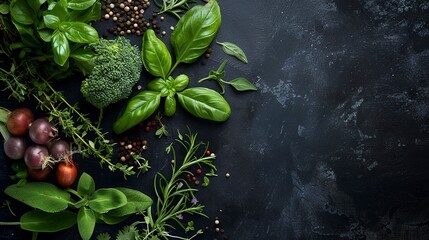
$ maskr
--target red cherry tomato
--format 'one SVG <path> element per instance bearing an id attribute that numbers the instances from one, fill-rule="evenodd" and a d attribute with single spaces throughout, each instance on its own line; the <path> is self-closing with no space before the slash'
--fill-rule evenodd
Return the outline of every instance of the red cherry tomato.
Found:
<path id="1" fill-rule="evenodd" d="M 14 135 L 19 136 L 23 135 L 29 131 L 30 124 L 31 124 L 34 119 L 33 112 L 29 109 L 24 107 L 22 108 L 18 108 L 12 111 L 8 117 L 7 123 L 7 128 L 10 133 Z"/>
<path id="2" fill-rule="evenodd" d="M 69 188 L 75 181 L 77 178 L 77 169 L 75 165 L 76 164 L 70 163 L 61 162 L 60 164 L 59 162 L 56 172 L 56 178 L 59 185 L 65 188 Z"/>

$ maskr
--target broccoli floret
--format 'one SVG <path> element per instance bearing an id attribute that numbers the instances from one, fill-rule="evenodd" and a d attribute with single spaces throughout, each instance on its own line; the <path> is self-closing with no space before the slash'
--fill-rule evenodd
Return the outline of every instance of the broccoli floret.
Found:
<path id="1" fill-rule="evenodd" d="M 114 40 L 101 39 L 98 43 L 91 45 L 95 53 L 96 57 L 94 61 L 94 66 L 90 73 L 82 83 L 80 90 L 86 100 L 94 106 L 100 109 L 102 109 L 111 104 L 126 98 L 131 94 L 133 86 L 139 81 L 142 68 L 142 63 L 139 51 L 137 47 L 132 45 L 129 40 L 123 37 L 119 37 Z"/>

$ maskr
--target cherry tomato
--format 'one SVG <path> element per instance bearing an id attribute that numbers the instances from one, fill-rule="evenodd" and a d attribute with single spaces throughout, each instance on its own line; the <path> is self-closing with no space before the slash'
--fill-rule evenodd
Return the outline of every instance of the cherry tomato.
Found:
<path id="1" fill-rule="evenodd" d="M 48 166 L 49 167 L 47 167 L 43 169 L 37 169 L 27 168 L 27 170 L 30 176 L 34 179 L 38 181 L 42 181 L 46 179 L 52 171 L 52 168 Z"/>
<path id="2" fill-rule="evenodd" d="M 18 108 L 11 112 L 9 116 L 6 125 L 7 123 L 7 128 L 10 133 L 14 135 L 19 136 L 23 135 L 29 131 L 30 124 L 31 124 L 34 119 L 33 112 L 29 109 L 24 107 L 22 108 Z"/>
<path id="3" fill-rule="evenodd" d="M 59 162 L 56 172 L 56 178 L 59 185 L 65 188 L 69 188 L 75 181 L 77 178 L 77 169 L 75 165 L 76 164 L 70 163 L 61 162 L 60 164 Z"/>

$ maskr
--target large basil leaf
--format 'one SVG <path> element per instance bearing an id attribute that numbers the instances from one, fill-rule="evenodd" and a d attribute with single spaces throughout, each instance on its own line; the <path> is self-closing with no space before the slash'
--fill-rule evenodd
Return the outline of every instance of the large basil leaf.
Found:
<path id="1" fill-rule="evenodd" d="M 67 3 L 67 7 L 74 10 L 84 10 L 89 8 L 97 1 L 95 0 L 69 0 Z"/>
<path id="2" fill-rule="evenodd" d="M 157 38 L 153 30 L 149 28 L 145 33 L 143 37 L 142 44 L 142 49 L 141 54 L 143 63 L 147 71 L 153 75 L 158 77 L 167 78 L 169 70 L 170 70 L 172 61 L 171 56 L 165 44 L 161 40 Z"/>
<path id="3" fill-rule="evenodd" d="M 57 232 L 72 227 L 76 222 L 76 214 L 72 212 L 68 211 L 64 211 L 56 213 L 49 213 L 35 209 L 26 213 L 21 216 L 20 221 L 21 228 L 28 231 L 37 232 Z"/>
<path id="4" fill-rule="evenodd" d="M 145 211 L 146 210 L 151 206 L 153 201 L 150 197 L 139 191 L 133 189 L 125 188 L 121 188 L 115 188 L 125 194 L 127 198 L 127 204 L 121 207 L 122 208 L 115 209 L 109 212 L 108 215 L 118 217 L 125 216 Z"/>
<path id="5" fill-rule="evenodd" d="M 177 62 L 191 63 L 197 60 L 206 50 L 215 37 L 221 24 L 221 20 L 220 9 L 216 0 L 208 2 L 205 6 L 196 6 L 184 14 L 177 24 L 171 36 L 171 44 L 175 53 Z"/>
<path id="6" fill-rule="evenodd" d="M 32 1 L 27 1 L 27 2 L 29 5 L 34 11 L 34 12 L 38 12 L 40 10 L 40 6 L 47 1 L 45 0 L 30 0 Z"/>
<path id="7" fill-rule="evenodd" d="M 70 14 L 70 21 L 90 22 L 93 21 L 99 20 L 101 16 L 101 3 L 99 2 L 97 2 L 90 7 L 90 8 L 83 10 L 77 11 L 79 10 L 72 11 Z"/>
<path id="8" fill-rule="evenodd" d="M 67 208 L 70 201 L 70 194 L 65 191 L 58 188 L 52 184 L 41 182 L 34 182 L 21 185 L 14 184 L 7 187 L 4 192 L 9 196 L 30 206 L 50 213 L 63 211 Z"/>
<path id="9" fill-rule="evenodd" d="M 99 213 L 104 213 L 109 211 L 113 209 L 119 208 L 123 206 L 127 203 L 127 199 L 125 195 L 120 191 L 116 189 L 112 188 L 101 188 L 94 192 L 94 193 L 91 197 L 88 202 L 88 206 L 93 210 Z"/>
<path id="10" fill-rule="evenodd" d="M 77 191 L 80 195 L 87 196 L 91 195 L 95 190 L 95 183 L 92 177 L 88 174 L 84 172 L 79 179 L 78 185 L 77 187 Z"/>
<path id="11" fill-rule="evenodd" d="M 69 12 L 66 8 L 65 3 L 64 3 L 61 1 L 60 1 L 54 5 L 50 11 L 48 11 L 48 14 L 51 14 L 60 18 L 61 22 L 64 22 L 68 20 L 69 16 Z"/>
<path id="12" fill-rule="evenodd" d="M 88 24 L 81 22 L 65 22 L 60 24 L 60 30 L 63 32 L 67 39 L 73 42 L 80 43 L 94 43 L 98 41 L 98 34 L 97 30 Z"/>
<path id="13" fill-rule="evenodd" d="M 118 118 L 114 123 L 112 128 L 115 133 L 118 134 L 122 133 L 148 118 L 152 115 L 159 106 L 160 103 L 161 93 L 157 92 L 149 91 L 146 90 L 139 93 L 130 99 L 126 107 L 122 112 Z"/>
<path id="14" fill-rule="evenodd" d="M 85 48 L 81 47 L 82 48 L 79 48 L 70 53 L 70 57 L 76 60 L 81 61 L 91 61 L 95 60 L 96 56 L 94 52 L 90 49 L 89 48 Z"/>
<path id="15" fill-rule="evenodd" d="M 89 240 L 91 237 L 93 233 L 95 227 L 96 219 L 94 212 L 92 210 L 85 207 L 81 207 L 78 212 L 77 221 L 79 233 L 83 240 Z"/>
<path id="16" fill-rule="evenodd" d="M 19 23 L 27 25 L 33 24 L 34 12 L 30 6 L 28 5 L 27 1 L 21 0 L 12 0 L 10 4 L 10 12 L 13 19 Z"/>
<path id="17" fill-rule="evenodd" d="M 96 213 L 96 217 L 105 223 L 110 225 L 114 225 L 119 223 L 127 219 L 130 216 L 123 216 L 117 217 L 119 216 L 114 216 L 110 215 L 110 213 L 111 211 L 108 212 L 103 214 L 100 214 Z"/>
<path id="18" fill-rule="evenodd" d="M 43 17 L 44 21 L 44 22 L 46 26 L 47 27 L 51 29 L 55 29 L 59 27 L 60 21 L 59 17 L 56 16 L 51 14 L 48 14 Z"/>
<path id="19" fill-rule="evenodd" d="M 51 43 L 55 63 L 56 63 L 61 66 L 65 66 L 64 65 L 67 61 L 70 54 L 70 48 L 69 43 L 64 33 L 59 31 L 55 31 L 52 36 Z"/>
<path id="20" fill-rule="evenodd" d="M 229 117 L 231 113 L 231 109 L 229 105 L 223 97 L 217 92 L 213 90 L 206 88 L 198 87 L 193 88 L 189 88 L 181 92 L 177 92 L 178 100 L 182 107 L 183 107 L 194 116 L 205 119 L 215 121 L 226 121 Z"/>

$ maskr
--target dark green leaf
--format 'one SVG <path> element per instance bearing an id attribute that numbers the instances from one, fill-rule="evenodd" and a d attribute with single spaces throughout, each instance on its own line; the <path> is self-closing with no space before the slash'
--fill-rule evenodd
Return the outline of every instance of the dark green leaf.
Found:
<path id="1" fill-rule="evenodd" d="M 67 7 L 74 10 L 84 10 L 89 8 L 97 1 L 95 0 L 69 0 L 67 3 Z"/>
<path id="2" fill-rule="evenodd" d="M 170 117 L 174 115 L 176 111 L 176 98 L 175 100 L 174 96 L 168 96 L 165 98 L 164 107 L 164 112 L 165 116 Z"/>
<path id="3" fill-rule="evenodd" d="M 58 65 L 63 66 L 67 62 L 70 52 L 70 48 L 69 43 L 66 37 L 63 33 L 59 31 L 55 31 L 52 36 L 51 42 L 53 54 L 54 56 L 54 60 Z"/>
<path id="4" fill-rule="evenodd" d="M 65 4 L 61 1 L 57 3 L 56 3 L 50 11 L 48 11 L 48 13 L 56 16 L 59 17 L 61 22 L 67 21 L 67 20 L 69 17 L 69 12 L 66 8 Z"/>
<path id="5" fill-rule="evenodd" d="M 46 27 L 51 28 L 49 29 L 54 29 L 58 28 L 58 27 L 60 23 L 60 19 L 56 16 L 51 14 L 48 14 L 43 17 Z"/>
<path id="6" fill-rule="evenodd" d="M 97 214 L 97 218 L 104 222 L 105 223 L 110 225 L 114 225 L 119 223 L 127 219 L 130 216 L 121 216 L 119 217 L 115 216 L 111 216 L 108 211 L 108 213 L 101 214 Z"/>
<path id="7" fill-rule="evenodd" d="M 91 237 L 93 233 L 95 226 L 96 220 L 94 212 L 92 210 L 85 207 L 83 207 L 79 209 L 79 210 L 77 218 L 78 229 L 81 236 L 83 240 L 89 240 Z"/>
<path id="8" fill-rule="evenodd" d="M 80 43 L 94 43 L 98 41 L 98 34 L 97 30 L 88 24 L 81 22 L 65 22 L 60 24 L 60 29 L 65 35 L 67 39 L 73 42 Z"/>
<path id="9" fill-rule="evenodd" d="M 250 82 L 246 79 L 242 77 L 238 77 L 240 78 L 236 78 L 228 82 L 225 83 L 227 83 L 230 85 L 231 85 L 238 91 L 242 91 L 257 90 L 256 86 L 255 86 Z"/>
<path id="10" fill-rule="evenodd" d="M 92 177 L 88 174 L 84 172 L 81 176 L 78 183 L 77 190 L 78 193 L 83 196 L 90 196 L 95 190 L 95 183 Z"/>
<path id="11" fill-rule="evenodd" d="M 39 35 L 42 40 L 46 42 L 50 42 L 52 38 L 53 31 L 50 29 L 45 29 L 47 28 L 38 30 Z"/>
<path id="12" fill-rule="evenodd" d="M 8 14 L 9 12 L 9 5 L 5 3 L 1 3 L 0 6 L 0 14 Z"/>
<path id="13" fill-rule="evenodd" d="M 113 131 L 117 134 L 122 133 L 143 121 L 152 115 L 159 106 L 160 102 L 161 94 L 157 92 L 149 91 L 142 91 L 135 96 L 130 99 L 126 107 L 122 112 L 113 125 Z"/>
<path id="14" fill-rule="evenodd" d="M 70 15 L 70 21 L 76 21 L 85 22 L 87 23 L 92 21 L 96 21 L 100 19 L 101 15 L 101 3 L 99 2 L 97 2 L 94 4 L 89 8 L 84 10 L 78 11 L 76 10 L 71 12 Z"/>
<path id="15" fill-rule="evenodd" d="M 76 222 L 76 214 L 72 212 L 68 211 L 64 211 L 56 213 L 49 213 L 42 211 L 36 209 L 28 212 L 21 216 L 20 221 L 21 228 L 28 231 L 37 232 L 57 232 L 72 227 Z"/>
<path id="16" fill-rule="evenodd" d="M 164 79 L 160 78 L 156 78 L 148 83 L 147 86 L 148 90 L 159 92 L 168 87 L 168 84 Z"/>
<path id="17" fill-rule="evenodd" d="M 172 82 L 171 84 L 173 88 L 177 91 L 181 91 L 185 89 L 188 86 L 189 82 L 189 78 L 188 76 L 184 74 L 181 74 L 175 78 Z"/>
<path id="18" fill-rule="evenodd" d="M 13 19 L 19 23 L 26 25 L 34 24 L 33 23 L 34 13 L 30 6 L 28 5 L 27 1 L 21 0 L 12 0 L 10 4 L 10 13 Z"/>
<path id="19" fill-rule="evenodd" d="M 119 208 L 123 206 L 127 203 L 127 199 L 125 195 L 120 191 L 116 189 L 112 188 L 102 188 L 97 190 L 96 190 L 89 200 L 88 202 L 88 206 L 93 210 L 99 213 L 105 213 L 113 209 Z"/>
<path id="20" fill-rule="evenodd" d="M 179 102 L 188 112 L 197 117 L 209 120 L 216 121 L 226 121 L 229 117 L 231 113 L 231 109 L 229 105 L 226 101 L 220 94 L 213 90 L 207 88 L 197 87 L 187 89 L 181 92 L 177 92 Z"/>
<path id="21" fill-rule="evenodd" d="M 81 47 L 82 48 L 79 48 L 70 53 L 70 57 L 76 60 L 81 61 L 91 61 L 95 60 L 96 57 L 94 52 L 90 49 L 89 48 L 85 48 Z"/>
<path id="22" fill-rule="evenodd" d="M 30 206 L 47 212 L 59 212 L 67 209 L 68 205 L 70 201 L 70 197 L 69 193 L 63 190 L 58 188 L 52 184 L 41 182 L 31 182 L 21 186 L 15 185 L 10 185 L 5 189 L 5 193 L 9 196 Z"/>
<path id="23" fill-rule="evenodd" d="M 40 47 L 40 43 L 38 39 L 36 38 L 36 34 L 34 34 L 33 28 L 30 26 L 22 24 L 19 23 L 14 20 L 12 20 L 13 25 L 15 26 L 19 33 L 21 37 L 21 39 L 24 45 L 28 47 L 36 47 L 34 48 Z"/>
<path id="24" fill-rule="evenodd" d="M 116 209 L 113 210 L 108 213 L 108 215 L 118 217 L 125 216 L 145 211 L 146 210 L 152 205 L 152 199 L 148 196 L 141 192 L 133 189 L 125 188 L 115 188 L 125 194 L 127 198 L 127 204 L 120 208 Z"/>
<path id="25" fill-rule="evenodd" d="M 205 6 L 196 6 L 184 14 L 177 24 L 171 36 L 170 40 L 175 53 L 177 62 L 191 63 L 197 60 L 207 49 L 215 37 L 219 29 L 221 21 L 220 9 L 216 0 L 208 2 Z"/>
<path id="26" fill-rule="evenodd" d="M 244 52 L 240 47 L 233 43 L 229 42 L 217 42 L 218 44 L 222 46 L 223 51 L 227 54 L 235 57 L 241 61 L 245 63 L 249 63 L 248 62 L 247 58 Z"/>
<path id="27" fill-rule="evenodd" d="M 34 11 L 34 12 L 38 13 L 36 12 L 39 12 L 40 8 L 41 5 L 47 1 L 45 0 L 34 0 L 30 1 L 27 1 L 27 2 Z"/>
<path id="28" fill-rule="evenodd" d="M 144 34 L 142 42 L 142 50 L 141 54 L 143 63 L 147 71 L 153 75 L 159 77 L 166 79 L 171 66 L 172 61 L 171 56 L 165 44 L 161 40 L 157 38 L 153 30 L 149 28 Z"/>

